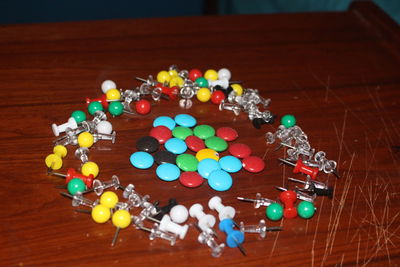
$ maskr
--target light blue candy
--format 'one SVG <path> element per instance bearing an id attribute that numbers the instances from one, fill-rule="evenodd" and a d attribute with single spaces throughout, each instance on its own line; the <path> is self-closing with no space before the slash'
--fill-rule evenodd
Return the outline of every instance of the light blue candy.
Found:
<path id="1" fill-rule="evenodd" d="M 223 170 L 216 170 L 212 172 L 211 172 L 209 176 L 208 177 L 208 183 L 211 188 L 217 191 L 225 191 L 231 188 L 232 184 L 232 178 L 230 174 Z"/>
<path id="2" fill-rule="evenodd" d="M 176 124 L 175 120 L 170 117 L 166 116 L 160 116 L 155 119 L 153 123 L 153 127 L 162 126 L 168 127 L 171 131 L 175 128 Z"/>
<path id="3" fill-rule="evenodd" d="M 180 175 L 180 171 L 179 169 L 176 165 L 169 163 L 166 163 L 159 165 L 156 170 L 156 173 L 158 177 L 162 180 L 167 181 L 173 181 L 178 179 Z"/>
<path id="4" fill-rule="evenodd" d="M 133 153 L 130 157 L 130 161 L 133 166 L 140 169 L 146 169 L 150 168 L 153 164 L 154 163 L 154 159 L 152 155 L 146 152 L 141 151 Z"/>
<path id="5" fill-rule="evenodd" d="M 198 172 L 203 178 L 208 179 L 210 173 L 216 170 L 220 170 L 221 168 L 220 164 L 215 160 L 210 158 L 206 158 L 206 159 L 201 160 L 198 165 Z"/>
<path id="6" fill-rule="evenodd" d="M 221 158 L 220 157 L 219 163 L 222 169 L 230 173 L 234 173 L 240 171 L 242 167 L 242 162 L 237 158 L 233 156 L 228 155 Z"/>
<path id="7" fill-rule="evenodd" d="M 175 154 L 180 154 L 184 153 L 187 149 L 187 145 L 186 144 L 183 140 L 176 138 L 170 138 L 164 145 L 166 150 L 171 152 Z"/>
<path id="8" fill-rule="evenodd" d="M 192 127 L 196 125 L 197 124 L 197 120 L 192 116 L 188 114 L 180 114 L 176 115 L 174 119 L 175 119 L 176 124 L 180 125 L 181 126 L 188 127 Z"/>

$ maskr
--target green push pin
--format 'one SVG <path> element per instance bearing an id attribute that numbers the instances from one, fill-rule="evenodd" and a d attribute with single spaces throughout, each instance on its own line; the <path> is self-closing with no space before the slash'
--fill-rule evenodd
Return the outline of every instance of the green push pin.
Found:
<path id="1" fill-rule="evenodd" d="M 77 178 L 72 178 L 68 183 L 67 187 L 68 191 L 71 195 L 75 195 L 77 192 L 81 192 L 81 193 L 85 191 L 86 190 L 86 186 L 84 182 L 81 179 Z"/>
<path id="2" fill-rule="evenodd" d="M 284 115 L 281 119 L 281 123 L 285 128 L 289 128 L 294 126 L 295 124 L 296 126 L 296 119 L 293 115 L 287 114 L 288 115 Z"/>
<path id="3" fill-rule="evenodd" d="M 297 207 L 297 210 L 298 214 L 301 218 L 308 219 L 312 217 L 313 217 L 314 214 L 316 209 L 313 203 L 306 201 L 301 201 Z"/>
<path id="4" fill-rule="evenodd" d="M 84 112 L 80 110 L 75 110 L 77 111 L 72 112 L 71 117 L 73 117 L 77 123 L 80 123 L 86 120 L 86 116 L 85 112 Z"/>
<path id="5" fill-rule="evenodd" d="M 281 219 L 283 215 L 283 208 L 280 204 L 276 203 L 273 203 L 269 205 L 266 210 L 266 214 L 267 218 L 273 221 L 276 221 Z"/>
<path id="6" fill-rule="evenodd" d="M 116 102 L 112 102 L 109 104 L 108 111 L 109 111 L 111 115 L 116 116 L 122 115 L 124 107 L 120 101 L 114 101 Z"/>
<path id="7" fill-rule="evenodd" d="M 95 112 L 99 110 L 104 111 L 104 109 L 101 103 L 97 101 L 95 101 L 91 102 L 88 106 L 88 112 L 92 115 L 94 116 Z"/>
<path id="8" fill-rule="evenodd" d="M 204 78 L 204 77 L 200 77 L 196 79 L 195 82 L 196 83 L 202 88 L 205 87 L 207 88 L 209 85 L 207 79 Z"/>

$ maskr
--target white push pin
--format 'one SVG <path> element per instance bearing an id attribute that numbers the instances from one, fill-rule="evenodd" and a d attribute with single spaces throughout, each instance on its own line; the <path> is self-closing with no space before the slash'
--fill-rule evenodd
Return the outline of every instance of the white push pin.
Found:
<path id="1" fill-rule="evenodd" d="M 114 81 L 110 80 L 106 80 L 102 82 L 101 88 L 103 93 L 106 94 L 108 90 L 112 89 L 116 89 L 117 86 L 116 85 Z"/>
<path id="2" fill-rule="evenodd" d="M 182 205 L 176 205 L 170 210 L 170 214 L 169 214 L 172 221 L 179 224 L 183 223 L 188 219 L 189 213 L 186 207 Z"/>
<path id="3" fill-rule="evenodd" d="M 235 215 L 235 210 L 233 207 L 229 206 L 224 206 L 220 197 L 216 196 L 209 200 L 208 205 L 211 210 L 215 210 L 219 213 L 219 217 L 220 221 L 221 221 L 228 218 L 231 219 L 233 219 Z"/>
<path id="4" fill-rule="evenodd" d="M 52 125 L 52 129 L 55 136 L 59 136 L 60 133 L 65 132 L 66 128 L 75 129 L 78 127 L 76 120 L 72 117 L 70 117 L 67 122 L 58 126 L 57 125 L 53 123 Z"/>
<path id="5" fill-rule="evenodd" d="M 151 220 L 157 223 L 159 223 L 159 229 L 162 231 L 170 232 L 175 234 L 179 236 L 180 239 L 184 239 L 184 237 L 185 237 L 189 227 L 188 225 L 184 225 L 182 226 L 173 222 L 170 217 L 169 215 L 164 215 L 161 221 L 158 220 L 151 217 L 147 217 L 147 219 Z"/>
<path id="6" fill-rule="evenodd" d="M 111 134 L 113 129 L 112 124 L 108 121 L 103 120 L 98 123 L 96 127 L 97 133 L 102 134 Z"/>
<path id="7" fill-rule="evenodd" d="M 229 86 L 229 80 L 225 78 L 222 78 L 218 80 L 208 80 L 208 83 L 210 87 L 220 86 L 224 89 L 227 89 Z"/>
<path id="8" fill-rule="evenodd" d="M 190 207 L 189 212 L 190 216 L 194 218 L 197 218 L 198 222 L 198 225 L 202 231 L 206 231 L 208 229 L 206 228 L 211 228 L 215 225 L 216 221 L 215 217 L 214 216 L 209 214 L 205 214 L 203 211 L 203 206 L 200 204 L 196 203 Z"/>
<path id="9" fill-rule="evenodd" d="M 230 80 L 231 78 L 231 73 L 229 69 L 225 68 L 221 68 L 218 72 L 218 79 L 221 79 L 226 78 L 224 79 Z"/>

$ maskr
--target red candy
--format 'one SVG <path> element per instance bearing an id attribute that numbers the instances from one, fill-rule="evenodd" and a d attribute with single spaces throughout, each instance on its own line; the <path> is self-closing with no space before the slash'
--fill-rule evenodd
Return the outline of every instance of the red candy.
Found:
<path id="1" fill-rule="evenodd" d="M 215 104 L 219 104 L 218 105 L 222 102 L 221 101 L 225 99 L 225 95 L 222 91 L 218 90 L 217 90 L 213 92 L 211 96 L 211 102 Z"/>
<path id="2" fill-rule="evenodd" d="M 144 99 L 143 99 L 136 102 L 135 107 L 137 113 L 143 115 L 145 115 L 149 113 L 151 109 L 151 105 L 149 101 Z"/>
<path id="3" fill-rule="evenodd" d="M 157 139 L 160 144 L 163 144 L 172 137 L 172 132 L 168 127 L 164 126 L 159 126 L 152 128 L 149 135 Z"/>
<path id="4" fill-rule="evenodd" d="M 251 156 L 247 157 L 242 160 L 242 164 L 244 169 L 250 172 L 257 173 L 262 171 L 265 167 L 265 163 L 260 157 L 254 156 Z"/>
<path id="5" fill-rule="evenodd" d="M 198 172 L 188 171 L 190 172 L 183 172 L 180 176 L 179 180 L 181 183 L 183 185 L 187 187 L 192 188 L 200 186 L 203 183 L 204 179 Z"/>
<path id="6" fill-rule="evenodd" d="M 221 138 L 225 140 L 226 141 L 233 141 L 237 139 L 238 138 L 238 134 L 236 130 L 230 127 L 221 127 L 216 131 L 216 135 Z"/>
<path id="7" fill-rule="evenodd" d="M 251 151 L 250 147 L 244 144 L 238 143 L 234 144 L 232 144 L 229 148 L 229 153 L 230 153 L 234 156 L 238 158 L 244 158 L 249 157 L 252 151 Z"/>
<path id="8" fill-rule="evenodd" d="M 198 151 L 205 148 L 205 145 L 203 140 L 196 136 L 188 136 L 185 140 L 185 142 L 189 149 L 195 152 L 199 152 Z"/>
<path id="9" fill-rule="evenodd" d="M 202 77 L 203 74 L 202 73 L 199 69 L 194 69 L 190 70 L 190 71 L 188 75 L 189 79 L 194 82 L 197 78 Z"/>

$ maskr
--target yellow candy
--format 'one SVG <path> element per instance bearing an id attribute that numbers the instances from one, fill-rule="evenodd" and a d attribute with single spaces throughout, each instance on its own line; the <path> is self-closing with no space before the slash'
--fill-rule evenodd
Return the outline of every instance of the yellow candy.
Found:
<path id="1" fill-rule="evenodd" d="M 178 76 L 178 72 L 176 70 L 172 69 L 173 70 L 169 70 L 168 72 L 171 78 Z"/>
<path id="2" fill-rule="evenodd" d="M 111 215 L 110 208 L 107 207 L 101 204 L 97 205 L 92 209 L 91 215 L 93 220 L 98 223 L 103 223 L 107 222 L 110 219 Z"/>
<path id="3" fill-rule="evenodd" d="M 67 154 L 67 150 L 65 146 L 61 145 L 58 145 L 53 148 L 53 153 L 57 155 L 61 158 L 64 158 Z"/>
<path id="4" fill-rule="evenodd" d="M 57 170 L 61 168 L 63 163 L 61 157 L 55 154 L 49 154 L 45 159 L 45 163 L 47 167 L 53 169 L 53 170 Z"/>
<path id="5" fill-rule="evenodd" d="M 166 71 L 160 71 L 157 75 L 157 81 L 160 83 L 169 83 L 169 82 L 171 78 L 170 74 Z"/>
<path id="6" fill-rule="evenodd" d="M 108 208 L 114 208 L 116 204 L 117 204 L 119 200 L 117 195 L 113 192 L 111 191 L 107 191 L 102 194 L 100 198 L 100 204 L 103 205 Z"/>
<path id="7" fill-rule="evenodd" d="M 117 89 L 111 89 L 107 91 L 106 96 L 107 100 L 119 100 L 121 98 L 121 94 L 119 90 Z"/>
<path id="8" fill-rule="evenodd" d="M 172 77 L 169 83 L 169 86 L 172 87 L 177 86 L 182 87 L 184 83 L 184 81 L 181 77 L 177 76 L 173 77 Z"/>
<path id="9" fill-rule="evenodd" d="M 207 88 L 200 88 L 198 91 L 196 96 L 198 100 L 202 102 L 206 102 L 210 100 L 211 96 L 211 91 Z"/>
<path id="10" fill-rule="evenodd" d="M 99 168 L 97 164 L 89 161 L 82 165 L 81 171 L 83 175 L 88 176 L 91 174 L 92 174 L 95 179 L 98 176 L 99 172 Z"/>
<path id="11" fill-rule="evenodd" d="M 130 225 L 131 221 L 131 217 L 130 213 L 126 210 L 118 210 L 113 214 L 112 218 L 112 222 L 114 225 L 115 226 L 122 229 L 127 227 Z"/>
<path id="12" fill-rule="evenodd" d="M 232 88 L 234 92 L 235 90 L 236 95 L 241 96 L 243 93 L 243 87 L 239 84 L 232 84 L 230 85 Z"/>
<path id="13" fill-rule="evenodd" d="M 204 74 L 204 78 L 208 80 L 218 80 L 218 75 L 217 71 L 213 70 L 214 69 L 211 69 L 207 70 Z"/>
<path id="14" fill-rule="evenodd" d="M 78 139 L 78 143 L 80 147 L 86 147 L 88 148 L 92 146 L 94 142 L 94 138 L 93 135 L 88 132 L 84 132 L 80 134 L 79 133 Z"/>
<path id="15" fill-rule="evenodd" d="M 204 159 L 209 158 L 213 159 L 217 161 L 219 160 L 219 154 L 214 150 L 207 148 L 206 149 L 202 149 L 200 150 L 196 153 L 196 157 L 199 162 Z"/>

